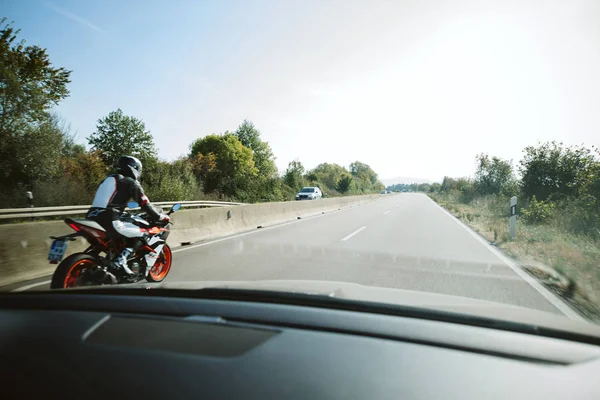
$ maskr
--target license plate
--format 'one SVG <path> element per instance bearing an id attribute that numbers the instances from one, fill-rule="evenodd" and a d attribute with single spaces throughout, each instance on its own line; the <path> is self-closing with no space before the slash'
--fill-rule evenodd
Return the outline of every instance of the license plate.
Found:
<path id="1" fill-rule="evenodd" d="M 48 255 L 48 259 L 51 264 L 56 264 L 62 260 L 67 248 L 67 241 L 59 240 L 54 240 L 51 247 Z"/>

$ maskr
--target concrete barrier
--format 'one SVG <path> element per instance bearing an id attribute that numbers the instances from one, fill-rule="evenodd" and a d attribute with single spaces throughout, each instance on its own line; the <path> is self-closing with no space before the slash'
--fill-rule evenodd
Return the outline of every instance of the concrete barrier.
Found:
<path id="1" fill-rule="evenodd" d="M 371 201 L 379 197 L 379 195 L 366 195 L 324 199 L 313 201 L 296 201 L 258 204 L 238 206 L 188 210 L 180 210 L 172 216 L 174 224 L 168 242 L 171 247 L 177 247 L 184 243 L 191 243 L 256 228 L 260 226 L 266 226 L 345 208 Z M 52 240 L 48 237 L 64 235 L 74 232 L 62 221 L 37 222 L 0 225 L 0 286 L 51 275 L 57 265 L 48 264 L 47 256 Z M 65 257 L 73 253 L 84 251 L 88 244 L 84 238 L 69 243 Z"/>
<path id="2" fill-rule="evenodd" d="M 376 196 L 357 196 L 338 198 L 324 199 L 316 201 L 306 201 L 267 203 L 206 210 L 199 212 L 195 210 L 184 210 L 173 215 L 174 228 L 169 238 L 169 243 L 174 245 L 227 235 L 259 226 L 265 226 L 322 213 L 334 211 L 352 205 L 356 205 L 372 200 Z"/>
<path id="3" fill-rule="evenodd" d="M 74 232 L 62 221 L 48 221 L 42 222 L 23 223 L 0 225 L 0 286 L 45 276 L 52 274 L 56 266 L 48 263 L 47 256 L 52 240 L 48 237 L 64 235 Z M 86 240 L 78 237 L 78 241 L 69 242 L 66 255 L 85 250 L 88 245 Z"/>

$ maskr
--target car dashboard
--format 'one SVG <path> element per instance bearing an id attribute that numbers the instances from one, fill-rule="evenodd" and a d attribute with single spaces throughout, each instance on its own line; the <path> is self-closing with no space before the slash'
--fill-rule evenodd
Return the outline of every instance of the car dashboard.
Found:
<path id="1" fill-rule="evenodd" d="M 292 304 L 224 298 L 193 298 L 139 294 L 109 294 L 66 292 L 5 294 L 0 296 L 0 363 L 4 398 L 113 398 L 304 399 L 565 399 L 600 398 L 600 348 L 592 339 L 589 343 L 432 319 Z"/>

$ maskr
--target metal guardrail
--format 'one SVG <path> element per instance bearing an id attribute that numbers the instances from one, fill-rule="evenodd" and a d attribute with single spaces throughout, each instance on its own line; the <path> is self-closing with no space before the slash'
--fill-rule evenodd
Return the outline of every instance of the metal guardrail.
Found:
<path id="1" fill-rule="evenodd" d="M 4 209 L 0 209 L 0 219 L 11 219 L 28 218 L 45 217 L 67 215 L 85 214 L 92 205 L 77 205 L 75 206 L 41 207 Z M 211 201 L 171 201 L 167 202 L 156 202 L 151 204 L 162 207 L 170 207 L 174 204 L 178 203 L 182 205 L 183 208 L 188 207 L 221 207 L 242 205 L 245 203 Z"/>

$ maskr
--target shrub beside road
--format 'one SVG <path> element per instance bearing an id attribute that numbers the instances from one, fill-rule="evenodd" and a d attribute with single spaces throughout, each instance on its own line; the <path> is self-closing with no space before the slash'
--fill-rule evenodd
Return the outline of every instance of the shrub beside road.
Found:
<path id="1" fill-rule="evenodd" d="M 511 162 L 482 154 L 477 156 L 477 169 L 474 178 L 455 178 L 445 177 L 441 185 L 428 193 L 432 199 L 478 232 L 489 241 L 517 260 L 524 268 L 590 318 L 600 322 L 600 219 L 600 164 L 597 148 L 588 149 L 582 146 L 567 146 L 561 143 L 547 142 L 525 148 L 523 158 L 519 163 L 517 177 Z M 511 240 L 509 234 L 510 199 L 513 195 L 518 197 L 517 229 L 515 239 Z"/>

